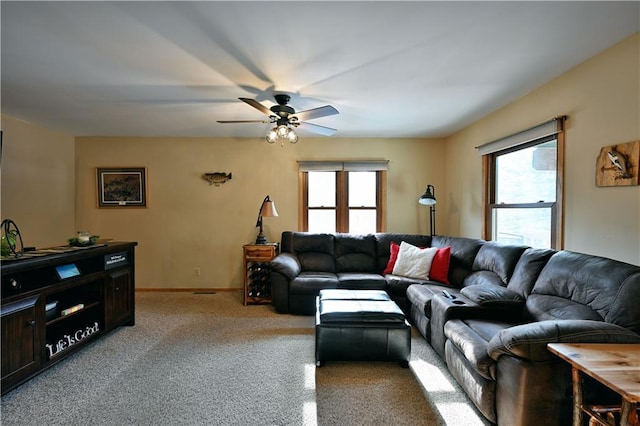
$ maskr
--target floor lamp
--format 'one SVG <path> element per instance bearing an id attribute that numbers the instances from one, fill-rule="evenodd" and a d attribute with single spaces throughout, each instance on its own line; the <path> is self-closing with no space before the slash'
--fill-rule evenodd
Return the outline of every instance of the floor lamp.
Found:
<path id="1" fill-rule="evenodd" d="M 436 201 L 435 194 L 435 190 L 433 185 L 427 185 L 425 192 L 419 199 L 419 204 L 424 205 L 428 205 L 429 207 L 430 236 L 435 236 L 435 207 Z"/>

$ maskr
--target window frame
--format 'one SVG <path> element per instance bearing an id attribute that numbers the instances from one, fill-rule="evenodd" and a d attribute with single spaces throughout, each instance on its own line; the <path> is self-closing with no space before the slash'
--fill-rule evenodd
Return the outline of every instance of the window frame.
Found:
<path id="1" fill-rule="evenodd" d="M 362 172 L 367 170 L 327 170 L 324 172 L 332 172 L 336 173 L 336 207 L 315 207 L 311 209 L 324 210 L 336 210 L 336 233 L 348 233 L 349 225 L 349 210 L 373 210 L 369 207 L 348 207 L 348 200 L 349 189 L 348 172 Z M 376 173 L 376 232 L 386 232 L 386 186 L 387 170 L 368 170 Z M 309 171 L 299 171 L 298 176 L 299 199 L 298 220 L 298 227 L 300 232 L 308 232 L 308 213 L 309 209 L 308 196 L 308 175 Z M 319 172 L 322 170 L 315 170 Z"/>
<path id="2" fill-rule="evenodd" d="M 517 208 L 526 209 L 551 208 L 550 239 L 550 247 L 555 250 L 561 250 L 564 245 L 564 171 L 565 139 L 563 130 L 551 135 L 545 136 L 500 150 L 482 155 L 483 192 L 482 208 L 482 238 L 488 241 L 493 239 L 494 213 L 495 209 L 506 209 Z M 556 202 L 544 202 L 496 204 L 496 160 L 499 156 L 535 146 L 541 145 L 555 139 L 556 141 Z"/>

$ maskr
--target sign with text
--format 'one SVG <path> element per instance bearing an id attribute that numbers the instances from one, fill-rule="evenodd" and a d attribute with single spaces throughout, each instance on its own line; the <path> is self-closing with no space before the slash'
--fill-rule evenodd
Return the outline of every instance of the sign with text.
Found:
<path id="1" fill-rule="evenodd" d="M 129 264 L 129 256 L 128 258 L 129 253 L 125 251 L 124 252 L 112 253 L 104 256 L 104 264 L 105 270 L 113 269 L 114 268 Z"/>

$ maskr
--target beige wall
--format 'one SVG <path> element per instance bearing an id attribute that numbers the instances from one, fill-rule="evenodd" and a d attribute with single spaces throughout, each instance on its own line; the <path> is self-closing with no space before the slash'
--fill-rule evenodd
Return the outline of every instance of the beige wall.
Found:
<path id="1" fill-rule="evenodd" d="M 636 34 L 596 56 L 502 109 L 475 123 L 447 140 L 446 151 L 447 166 L 446 171 L 448 231 L 454 235 L 479 237 L 481 233 L 481 160 L 476 154 L 474 147 L 540 123 L 558 115 L 567 115 L 565 175 L 565 249 L 610 257 L 640 265 L 640 187 L 595 187 L 595 163 L 601 147 L 640 139 L 640 34 Z"/>
<path id="2" fill-rule="evenodd" d="M 640 187 L 595 188 L 595 160 L 602 146 L 640 139 L 640 35 L 635 35 L 446 140 L 304 138 L 296 145 L 269 145 L 260 139 L 153 138 L 76 138 L 72 137 L 2 115 L 4 146 L 2 165 L 2 217 L 16 220 L 28 245 L 40 247 L 62 243 L 78 229 L 86 229 L 105 238 L 138 241 L 137 287 L 158 288 L 237 288 L 241 286 L 241 245 L 256 240 L 255 220 L 260 203 L 267 193 L 276 203 L 280 216 L 263 220 L 269 241 L 279 240 L 281 231 L 297 229 L 297 160 L 344 159 L 390 159 L 388 178 L 388 232 L 428 233 L 427 209 L 416 202 L 428 183 L 435 185 L 438 202 L 437 230 L 439 234 L 479 237 L 481 229 L 481 163 L 474 147 L 557 116 L 567 114 L 565 248 L 640 264 Z M 95 168 L 99 166 L 143 166 L 148 168 L 148 209 L 97 209 Z M 201 178 L 203 172 L 233 172 L 233 179 L 219 187 L 211 186 Z M 194 277 L 194 268 L 201 268 L 201 277 Z"/>
<path id="3" fill-rule="evenodd" d="M 33 246 L 42 247 L 62 244 L 75 233 L 74 216 L 75 183 L 74 162 L 74 137 L 40 127 L 5 115 L 1 115 L 1 127 L 3 131 L 3 138 L 1 196 L 1 219 L 12 219 L 19 227 L 25 246 Z"/>
<path id="4" fill-rule="evenodd" d="M 137 287 L 144 288 L 237 288 L 242 286 L 242 245 L 254 241 L 258 230 L 254 227 L 260 203 L 267 194 L 275 201 L 280 217 L 264 219 L 265 234 L 270 241 L 279 241 L 282 230 L 298 230 L 298 197 L 297 160 L 346 159 L 389 159 L 387 231 L 410 233 L 428 233 L 427 209 L 416 202 L 428 183 L 444 189 L 444 140 L 307 138 L 302 136 L 297 145 L 269 145 L 263 139 L 151 138 L 112 138 L 88 137 L 76 138 L 76 178 L 77 186 L 76 209 L 76 226 L 106 238 L 138 241 L 137 258 Z M 148 170 L 148 209 L 100 209 L 96 208 L 95 168 L 106 166 L 145 166 Z M 205 172 L 232 172 L 232 179 L 218 187 L 209 184 L 200 177 Z M 194 277 L 194 268 L 200 268 L 202 276 Z M 445 229 L 439 224 L 438 231 L 444 233 Z"/>

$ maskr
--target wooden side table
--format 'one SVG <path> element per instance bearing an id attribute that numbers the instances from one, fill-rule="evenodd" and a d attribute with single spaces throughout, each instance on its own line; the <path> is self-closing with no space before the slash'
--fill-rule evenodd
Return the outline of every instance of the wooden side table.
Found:
<path id="1" fill-rule="evenodd" d="M 583 413 L 588 414 L 591 419 L 590 424 L 609 425 L 614 424 L 602 414 L 613 413 L 620 413 L 620 426 L 640 426 L 637 410 L 640 399 L 640 344 L 562 344 L 554 343 L 547 346 L 549 350 L 571 365 L 574 404 L 573 421 L 573 426 L 581 426 Z M 587 405 L 583 404 L 582 391 L 582 379 L 581 374 L 586 374 L 621 395 L 622 402 L 619 407 Z"/>
<path id="2" fill-rule="evenodd" d="M 243 300 L 243 305 L 268 304 L 272 304 L 270 274 L 268 264 L 279 252 L 279 243 L 268 243 L 266 244 L 247 244 L 243 246 L 244 297 Z"/>

